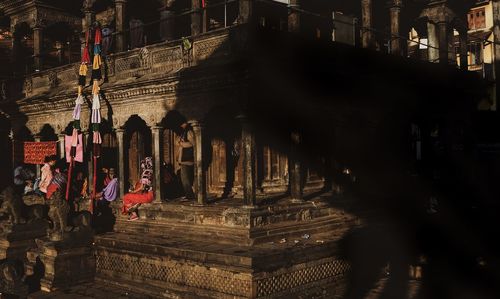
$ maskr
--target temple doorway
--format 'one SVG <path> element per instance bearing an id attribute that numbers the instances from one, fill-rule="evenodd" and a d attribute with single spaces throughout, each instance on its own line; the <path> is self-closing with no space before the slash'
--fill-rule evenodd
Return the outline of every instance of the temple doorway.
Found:
<path id="1" fill-rule="evenodd" d="M 152 150 L 152 139 L 151 132 L 144 121 L 138 116 L 134 115 L 126 122 L 125 127 L 126 131 L 125 140 L 125 175 L 126 179 L 124 188 L 129 189 L 134 187 L 140 179 L 140 161 L 146 157 L 151 156 Z"/>

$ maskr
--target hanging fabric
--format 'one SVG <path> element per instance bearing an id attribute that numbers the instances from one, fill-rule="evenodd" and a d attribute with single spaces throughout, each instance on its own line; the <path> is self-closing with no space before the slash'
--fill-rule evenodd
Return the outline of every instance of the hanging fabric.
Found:
<path id="1" fill-rule="evenodd" d="M 101 46 L 102 35 L 100 26 L 96 26 L 95 31 L 92 70 L 92 103 L 91 120 L 92 138 L 93 148 L 92 152 L 93 162 L 93 172 L 92 193 L 90 205 L 90 212 L 93 213 L 94 201 L 96 196 L 97 174 L 97 161 L 100 156 L 102 140 L 99 127 L 101 122 L 100 103 L 100 91 L 99 82 L 102 78 L 102 69 Z"/>
<path id="2" fill-rule="evenodd" d="M 72 133 L 70 139 L 70 144 L 69 151 L 66 158 L 69 164 L 67 185 L 66 188 L 66 200 L 69 200 L 70 194 L 70 189 L 73 170 L 75 159 L 78 155 L 78 161 L 82 160 L 80 153 L 79 153 L 82 149 L 82 139 L 80 118 L 81 116 L 81 107 L 84 102 L 82 91 L 86 83 L 86 77 L 88 70 L 88 66 L 90 63 L 89 44 L 90 44 L 91 29 L 88 29 L 85 35 L 85 45 L 82 54 L 78 80 L 78 93 L 72 115 L 73 119 L 72 125 L 73 127 Z"/>

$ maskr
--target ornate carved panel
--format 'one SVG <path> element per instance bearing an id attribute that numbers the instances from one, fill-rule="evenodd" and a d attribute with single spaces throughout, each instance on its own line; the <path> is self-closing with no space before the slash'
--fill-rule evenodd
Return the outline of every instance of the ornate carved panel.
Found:
<path id="1" fill-rule="evenodd" d="M 74 68 L 70 68 L 62 71 L 57 74 L 58 80 L 59 78 L 60 83 L 65 84 L 70 84 L 72 83 L 76 85 L 77 79 L 78 79 L 77 72 L 75 72 Z"/>
<path id="2" fill-rule="evenodd" d="M 205 40 L 195 41 L 194 44 L 194 54 L 195 60 L 204 60 L 204 59 L 226 55 L 229 49 L 229 41 L 227 35 L 211 38 Z"/>
<path id="3" fill-rule="evenodd" d="M 182 51 L 180 46 L 176 47 L 152 51 L 151 55 L 151 59 L 153 68 L 152 72 L 166 72 L 168 73 L 180 69 L 182 66 Z"/>
<path id="4" fill-rule="evenodd" d="M 287 272 L 277 275 L 257 280 L 257 297 L 263 297 L 286 291 L 288 291 L 301 286 L 326 279 L 342 278 L 349 269 L 349 266 L 347 262 L 340 260 L 334 260 L 329 262 L 311 266 L 289 272 Z"/>
<path id="5" fill-rule="evenodd" d="M 137 69 L 141 67 L 141 62 L 138 55 L 127 57 L 121 58 L 117 58 L 115 61 L 115 72 L 118 73 L 130 70 Z"/>
<path id="6" fill-rule="evenodd" d="M 107 271 L 111 272 L 115 275 L 124 275 L 142 280 L 146 279 L 149 281 L 166 282 L 219 292 L 236 296 L 247 296 L 251 295 L 252 285 L 251 277 L 219 269 L 214 269 L 207 267 L 202 267 L 169 261 L 156 261 L 141 257 L 142 258 L 115 254 L 107 254 L 105 255 L 97 254 L 97 270 L 98 274 L 103 275 Z"/>
<path id="7" fill-rule="evenodd" d="M 49 87 L 48 77 L 42 77 L 38 76 L 36 77 L 32 77 L 32 88 L 35 89 L 41 88 L 45 88 Z"/>

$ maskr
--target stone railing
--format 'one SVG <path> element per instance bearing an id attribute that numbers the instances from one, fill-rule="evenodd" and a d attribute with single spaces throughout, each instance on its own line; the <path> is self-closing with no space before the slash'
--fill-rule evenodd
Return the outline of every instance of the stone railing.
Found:
<path id="1" fill-rule="evenodd" d="M 239 34 L 242 26 L 235 26 L 213 31 L 193 37 L 151 45 L 128 51 L 110 55 L 104 59 L 104 74 L 105 82 L 111 85 L 132 77 L 138 78 L 146 75 L 155 76 L 160 76 L 176 72 L 184 68 L 193 67 L 202 64 L 218 64 L 225 63 L 235 56 L 235 52 L 243 47 L 241 39 L 231 37 Z M 17 100 L 27 97 L 33 97 L 44 94 L 57 94 L 72 88 L 76 89 L 78 78 L 79 63 L 74 63 L 34 73 L 23 78 L 0 83 L 0 100 L 7 101 Z M 89 84 L 91 71 L 90 67 L 87 76 L 87 84 Z M 7 91 L 2 94 L 2 88 Z"/>

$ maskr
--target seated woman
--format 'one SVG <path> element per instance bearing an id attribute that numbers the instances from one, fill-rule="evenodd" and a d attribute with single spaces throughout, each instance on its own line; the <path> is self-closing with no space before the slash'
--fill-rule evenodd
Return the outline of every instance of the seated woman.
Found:
<path id="1" fill-rule="evenodd" d="M 136 188 L 129 193 L 124 195 L 123 202 L 122 214 L 129 214 L 129 220 L 133 221 L 138 219 L 137 208 L 143 203 L 148 203 L 152 202 L 154 198 L 153 194 L 151 181 L 153 174 L 153 163 L 151 157 L 146 157 L 141 163 L 141 169 L 142 173 L 140 182 L 136 186 Z"/>
<path id="2" fill-rule="evenodd" d="M 118 180 L 116 177 L 115 172 L 113 168 L 110 168 L 107 172 L 106 181 L 104 186 L 105 186 L 102 191 L 96 194 L 96 198 L 100 200 L 114 201 L 116 199 L 118 192 Z"/>

